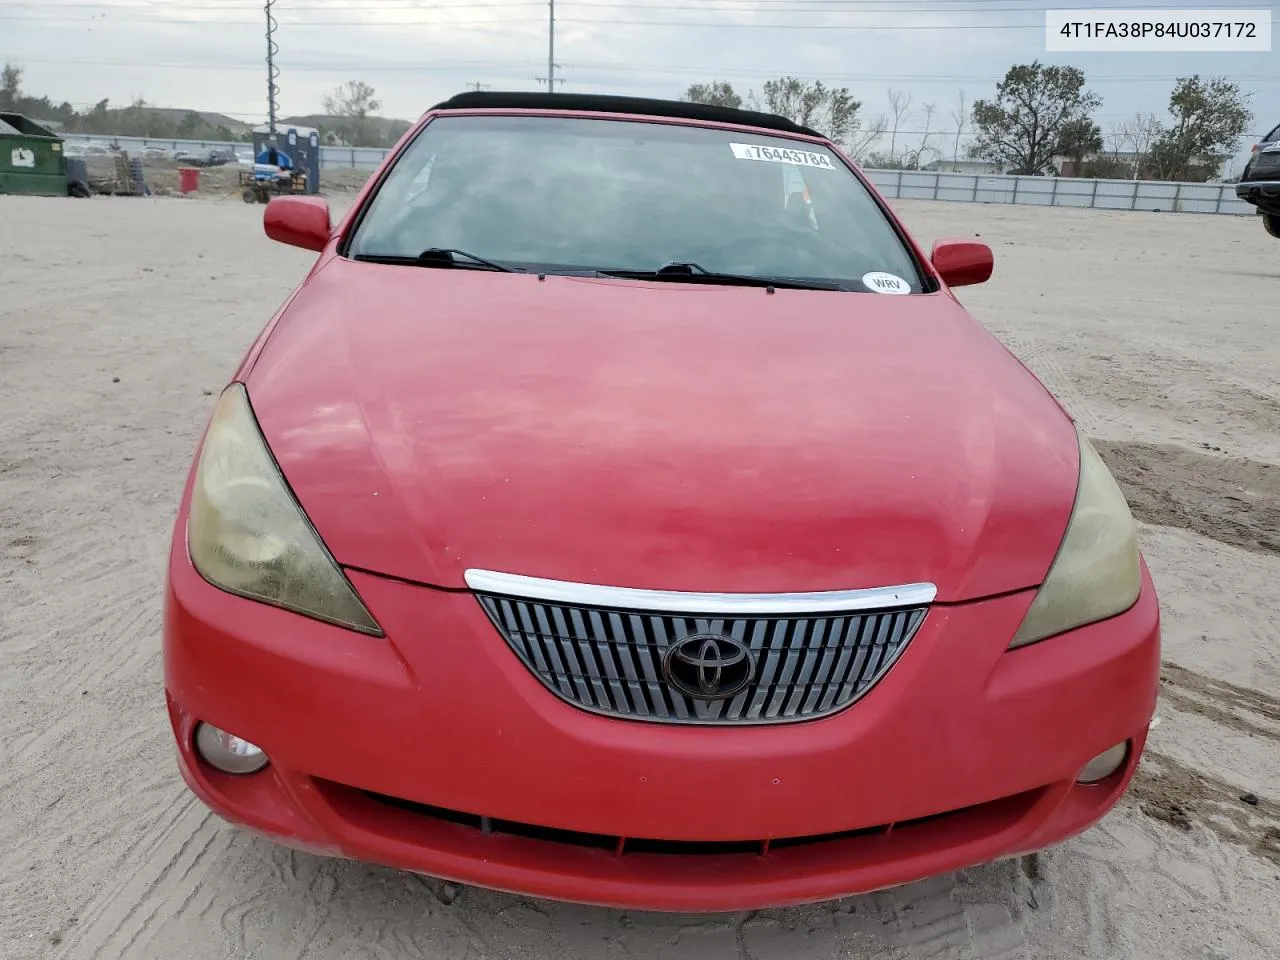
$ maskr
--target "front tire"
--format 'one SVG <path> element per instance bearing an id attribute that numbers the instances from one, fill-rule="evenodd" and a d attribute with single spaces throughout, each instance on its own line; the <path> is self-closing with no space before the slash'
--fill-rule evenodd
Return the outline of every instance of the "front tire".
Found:
<path id="1" fill-rule="evenodd" d="M 1263 215 L 1263 225 L 1267 232 L 1274 238 L 1280 239 L 1280 214 L 1267 213 Z"/>

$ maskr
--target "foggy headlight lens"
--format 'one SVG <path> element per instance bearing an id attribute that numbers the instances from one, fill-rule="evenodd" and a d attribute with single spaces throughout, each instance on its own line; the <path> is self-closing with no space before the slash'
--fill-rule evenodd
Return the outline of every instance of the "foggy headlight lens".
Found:
<path id="1" fill-rule="evenodd" d="M 229 592 L 372 635 L 383 634 L 289 491 L 259 430 L 244 387 L 237 383 L 227 388 L 218 401 L 202 447 L 193 488 L 188 523 L 188 549 L 193 564 L 207 581 Z"/>
<path id="2" fill-rule="evenodd" d="M 1015 648 L 1125 612 L 1138 600 L 1142 579 L 1136 525 L 1120 488 L 1099 455 L 1085 437 L 1080 436 L 1080 470 L 1076 502 L 1060 549 L 1010 647 Z"/>

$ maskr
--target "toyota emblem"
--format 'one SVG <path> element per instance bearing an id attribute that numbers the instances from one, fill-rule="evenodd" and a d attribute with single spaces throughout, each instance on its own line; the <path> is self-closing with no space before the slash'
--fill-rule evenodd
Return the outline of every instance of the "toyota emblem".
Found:
<path id="1" fill-rule="evenodd" d="M 730 698 L 742 692 L 751 682 L 755 673 L 754 656 L 746 645 L 731 637 L 711 634 L 698 634 L 682 638 L 669 646 L 663 658 L 663 674 L 669 684 L 691 698 L 702 700 L 720 700 Z"/>

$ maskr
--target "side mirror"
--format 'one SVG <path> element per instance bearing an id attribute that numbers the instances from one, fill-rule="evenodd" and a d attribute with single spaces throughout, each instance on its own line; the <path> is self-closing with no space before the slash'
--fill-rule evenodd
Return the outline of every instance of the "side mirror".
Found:
<path id="1" fill-rule="evenodd" d="M 933 245 L 930 261 L 949 287 L 983 283 L 992 275 L 994 263 L 993 252 L 987 244 L 967 239 L 940 239 Z"/>
<path id="2" fill-rule="evenodd" d="M 327 200 L 313 196 L 280 196 L 271 199 L 264 212 L 264 229 L 268 237 L 279 242 L 318 252 L 327 245 L 332 229 L 331 220 Z"/>

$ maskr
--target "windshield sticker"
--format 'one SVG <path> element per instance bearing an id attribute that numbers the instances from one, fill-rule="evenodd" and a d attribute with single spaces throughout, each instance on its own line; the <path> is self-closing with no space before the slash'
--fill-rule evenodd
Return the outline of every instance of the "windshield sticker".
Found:
<path id="1" fill-rule="evenodd" d="M 824 154 L 802 150 L 740 143 L 729 143 L 736 159 L 790 164 L 821 169 L 834 170 L 835 166 L 830 157 Z"/>
<path id="2" fill-rule="evenodd" d="M 886 272 L 871 272 L 862 276 L 861 281 L 868 289 L 875 293 L 891 295 L 902 295 L 911 293 L 910 284 L 902 278 Z"/>

